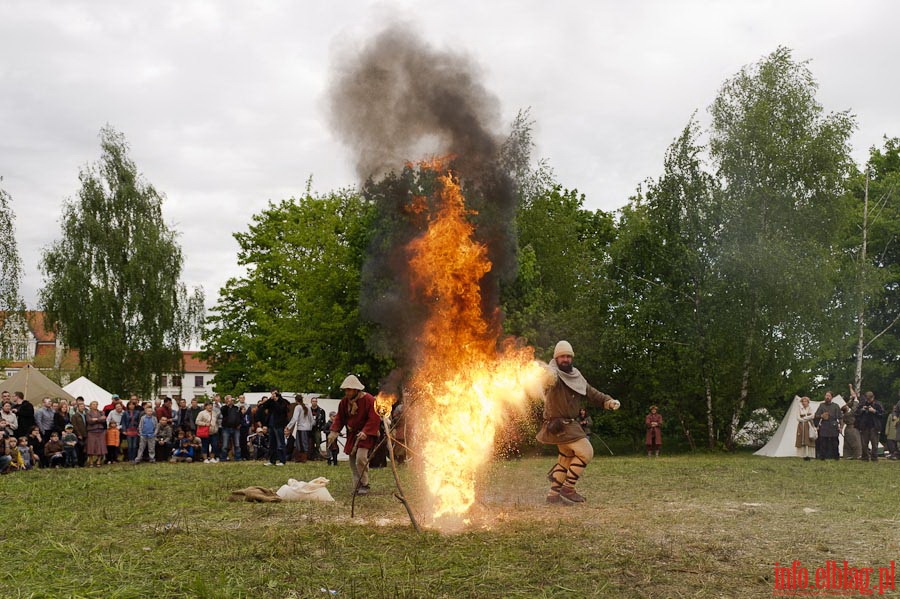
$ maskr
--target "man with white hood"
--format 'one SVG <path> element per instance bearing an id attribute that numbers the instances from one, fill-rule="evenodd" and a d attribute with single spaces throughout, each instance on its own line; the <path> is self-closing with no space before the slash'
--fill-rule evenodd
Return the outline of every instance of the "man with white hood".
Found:
<path id="1" fill-rule="evenodd" d="M 571 504 L 584 502 L 585 498 L 576 491 L 576 484 L 593 456 L 593 448 L 578 420 L 579 411 L 585 401 L 601 406 L 605 409 L 616 410 L 620 407 L 620 402 L 590 386 L 580 372 L 573 366 L 574 352 L 570 343 L 563 340 L 556 343 L 553 360 L 547 365 L 553 375 L 551 384 L 545 389 L 543 423 L 536 439 L 542 443 L 558 445 L 558 459 L 548 475 L 551 485 L 546 501 L 551 504 Z"/>

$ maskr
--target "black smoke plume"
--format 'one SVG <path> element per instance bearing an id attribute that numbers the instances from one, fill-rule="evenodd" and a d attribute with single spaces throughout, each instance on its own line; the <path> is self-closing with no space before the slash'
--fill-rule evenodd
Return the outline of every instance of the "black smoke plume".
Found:
<path id="1" fill-rule="evenodd" d="M 515 222 L 516 195 L 512 180 L 500 164 L 499 101 L 483 87 L 478 67 L 463 54 L 436 49 L 402 26 L 393 24 L 356 51 L 346 53 L 337 63 L 330 91 L 331 122 L 336 133 L 354 153 L 364 195 L 376 208 L 368 258 L 363 270 L 362 315 L 379 326 L 370 339 L 374 352 L 394 358 L 402 367 L 414 366 L 417 336 L 426 313 L 425 298 L 412 297 L 405 246 L 425 229 L 427 219 L 413 204 L 430 195 L 435 183 L 434 174 L 408 164 L 436 156 L 452 155 L 451 170 L 458 177 L 469 206 L 479 214 L 472 217 L 476 239 L 487 246 L 493 269 L 482 281 L 483 310 L 496 335 L 500 335 L 499 282 L 515 273 Z"/>

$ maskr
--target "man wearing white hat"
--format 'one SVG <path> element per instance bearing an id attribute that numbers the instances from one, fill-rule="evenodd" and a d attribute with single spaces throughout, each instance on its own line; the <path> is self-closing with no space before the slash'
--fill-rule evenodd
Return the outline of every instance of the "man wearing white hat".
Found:
<path id="1" fill-rule="evenodd" d="M 569 504 L 585 502 L 585 498 L 576 492 L 575 486 L 593 456 L 593 448 L 578 420 L 579 411 L 585 401 L 601 406 L 605 409 L 615 410 L 620 407 L 620 402 L 590 386 L 582 375 L 573 365 L 574 353 L 571 344 L 566 341 L 558 341 L 554 351 L 554 359 L 547 365 L 553 374 L 552 381 L 545 390 L 543 424 L 537 435 L 538 441 L 547 444 L 556 444 L 558 449 L 558 460 L 548 475 L 551 485 L 546 501 L 552 504 Z"/>
<path id="2" fill-rule="evenodd" d="M 366 496 L 369 492 L 367 461 L 370 451 L 374 446 L 379 434 L 380 418 L 375 409 L 375 398 L 364 390 L 364 386 L 355 375 L 348 375 L 340 386 L 344 394 L 332 423 L 327 442 L 329 447 L 334 443 L 343 428 L 347 426 L 347 436 L 344 451 L 350 458 L 350 464 L 353 477 L 353 488 L 356 489 L 359 481 L 357 493 Z"/>

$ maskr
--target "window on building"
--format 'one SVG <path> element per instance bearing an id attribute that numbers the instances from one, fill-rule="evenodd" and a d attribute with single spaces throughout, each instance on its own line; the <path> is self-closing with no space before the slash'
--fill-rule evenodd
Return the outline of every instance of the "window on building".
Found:
<path id="1" fill-rule="evenodd" d="M 166 387 L 168 383 L 168 379 L 167 375 L 161 375 L 160 378 L 160 387 Z"/>
<path id="2" fill-rule="evenodd" d="M 171 378 L 171 386 L 176 387 L 181 387 L 181 376 L 175 375 L 174 374 Z"/>
<path id="3" fill-rule="evenodd" d="M 196 376 L 195 377 L 195 387 L 203 387 L 204 385 L 204 378 L 202 375 L 198 375 Z"/>

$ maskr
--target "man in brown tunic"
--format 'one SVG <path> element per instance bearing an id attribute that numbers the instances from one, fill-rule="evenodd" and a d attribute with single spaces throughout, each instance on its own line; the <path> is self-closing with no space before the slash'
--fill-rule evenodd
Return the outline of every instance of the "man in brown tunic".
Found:
<path id="1" fill-rule="evenodd" d="M 542 443 L 558 445 L 558 459 L 548 475 L 551 485 L 546 501 L 551 504 L 584 502 L 585 498 L 576 492 L 575 486 L 593 455 L 593 448 L 577 419 L 584 400 L 614 411 L 620 407 L 620 402 L 590 386 L 582 375 L 573 365 L 574 352 L 568 341 L 559 341 L 555 347 L 554 358 L 547 366 L 553 375 L 552 382 L 545 390 L 543 424 L 536 438 Z"/>

